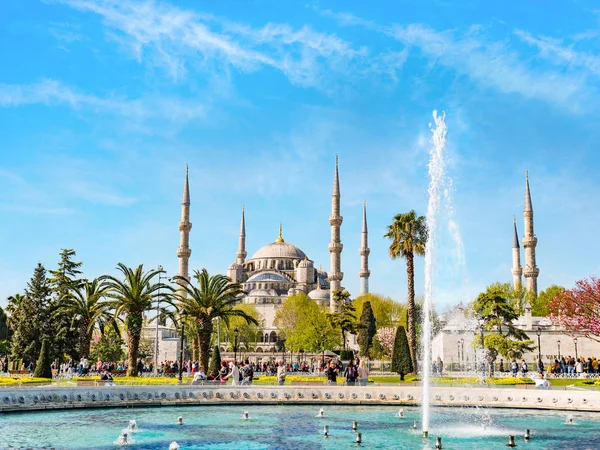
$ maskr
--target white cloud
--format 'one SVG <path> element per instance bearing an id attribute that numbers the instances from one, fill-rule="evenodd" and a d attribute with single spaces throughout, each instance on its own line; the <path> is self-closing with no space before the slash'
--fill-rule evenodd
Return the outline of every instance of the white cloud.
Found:
<path id="1" fill-rule="evenodd" d="M 585 77 L 576 73 L 567 74 L 559 70 L 546 70 L 533 68 L 525 57 L 512 49 L 507 40 L 490 40 L 484 34 L 485 28 L 475 24 L 462 34 L 456 30 L 438 31 L 426 25 L 416 24 L 383 26 L 348 13 L 339 13 L 315 8 L 320 15 L 332 18 L 343 26 L 359 26 L 398 40 L 410 48 L 416 48 L 434 64 L 450 68 L 460 74 L 468 77 L 483 87 L 494 88 L 504 93 L 517 94 L 528 99 L 536 99 L 567 108 L 577 112 L 581 109 L 581 104 L 588 87 L 585 83 Z M 550 41 L 539 43 L 547 46 L 551 45 Z M 589 59 L 586 64 L 590 68 L 593 64 Z"/>
<path id="2" fill-rule="evenodd" d="M 163 96 L 147 97 L 132 100 L 124 98 L 112 97 L 100 97 L 85 93 L 54 80 L 46 79 L 30 84 L 6 84 L 0 83 L 0 107 L 16 107 L 36 104 L 53 105 L 65 105 L 75 110 L 90 110 L 94 112 L 115 114 L 123 117 L 140 121 L 152 119 L 165 119 L 175 122 L 186 122 L 206 116 L 206 107 L 191 100 L 182 100 Z"/>
<path id="3" fill-rule="evenodd" d="M 215 69 L 214 64 L 220 65 L 222 70 L 228 66 L 241 71 L 250 72 L 266 67 L 281 71 L 293 84 L 328 89 L 333 79 L 328 74 L 346 75 L 370 73 L 374 72 L 368 49 L 364 47 L 355 48 L 352 44 L 333 34 L 321 33 L 306 25 L 296 29 L 286 24 L 270 23 L 258 28 L 206 14 L 181 9 L 167 3 L 143 2 L 128 0 L 57 0 L 80 11 L 95 13 L 102 17 L 109 36 L 128 49 L 138 61 L 162 67 L 176 82 L 186 77 L 190 69 Z M 402 55 L 392 53 L 389 57 L 393 67 L 402 66 Z M 382 71 L 385 76 L 391 69 L 385 66 Z"/>
<path id="4" fill-rule="evenodd" d="M 580 52 L 574 49 L 574 44 L 567 46 L 563 45 L 563 40 L 545 36 L 540 36 L 536 37 L 527 31 L 519 30 L 515 30 L 515 34 L 523 41 L 539 50 L 539 56 L 549 61 L 558 66 L 577 67 L 586 68 L 591 74 L 600 75 L 600 58 L 592 54 Z"/>

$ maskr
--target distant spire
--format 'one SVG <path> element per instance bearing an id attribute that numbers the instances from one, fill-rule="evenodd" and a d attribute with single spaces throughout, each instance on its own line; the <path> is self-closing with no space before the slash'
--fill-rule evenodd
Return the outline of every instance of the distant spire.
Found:
<path id="1" fill-rule="evenodd" d="M 189 183 L 188 169 L 188 165 L 186 165 L 186 175 L 185 179 L 183 196 L 182 200 L 182 204 L 188 206 L 190 205 Z"/>
<path id="2" fill-rule="evenodd" d="M 366 204 L 366 199 L 363 204 L 363 213 L 362 232 L 364 233 L 368 233 L 367 224 Z"/>
<path id="3" fill-rule="evenodd" d="M 335 196 L 340 196 L 339 180 L 338 161 L 338 155 L 336 155 L 335 171 L 334 176 L 334 180 L 333 191 L 332 195 Z"/>
<path id="4" fill-rule="evenodd" d="M 514 227 L 513 244 L 513 248 L 520 248 L 518 235 L 517 230 L 516 220 L 516 216 L 514 216 Z"/>
<path id="5" fill-rule="evenodd" d="M 528 171 L 526 171 L 526 187 L 525 196 L 524 207 L 524 211 L 533 211 L 531 199 L 530 189 L 529 185 L 528 176 Z"/>
<path id="6" fill-rule="evenodd" d="M 245 263 L 245 259 L 247 255 L 245 248 L 246 233 L 245 228 L 245 212 L 244 205 L 242 205 L 242 214 L 240 228 L 239 243 L 237 255 L 237 264 L 243 265 Z"/>
<path id="7" fill-rule="evenodd" d="M 319 290 L 321 289 L 320 280 L 319 276 L 317 274 L 316 281 L 316 289 Z"/>
<path id="8" fill-rule="evenodd" d="M 368 233 L 367 224 L 366 201 L 364 201 L 363 210 L 363 218 L 361 238 L 361 247 L 359 251 L 361 258 L 361 267 L 359 272 L 360 282 L 360 293 L 365 294 L 369 292 L 369 280 L 370 272 L 368 264 L 368 257 L 370 253 L 370 250 L 368 246 Z"/>
<path id="9" fill-rule="evenodd" d="M 280 222 L 279 229 L 279 235 L 277 239 L 276 240 L 277 243 L 283 243 L 285 242 L 282 236 L 282 225 Z"/>

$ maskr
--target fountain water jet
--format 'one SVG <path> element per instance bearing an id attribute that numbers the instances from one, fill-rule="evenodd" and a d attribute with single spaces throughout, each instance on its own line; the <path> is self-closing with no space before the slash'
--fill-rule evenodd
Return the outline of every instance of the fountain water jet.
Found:
<path id="1" fill-rule="evenodd" d="M 429 431 L 429 418 L 430 414 L 429 395 L 431 360 L 431 320 L 433 285 L 433 267 L 436 244 L 436 226 L 442 192 L 445 182 L 445 152 L 447 128 L 445 122 L 445 113 L 439 117 L 435 109 L 433 115 L 435 126 L 430 125 L 432 136 L 432 145 L 428 169 L 429 175 L 429 183 L 428 192 L 429 198 L 426 219 L 428 231 L 428 236 L 425 251 L 425 289 L 423 335 L 423 355 L 421 368 L 423 380 L 422 430 L 424 434 Z"/>

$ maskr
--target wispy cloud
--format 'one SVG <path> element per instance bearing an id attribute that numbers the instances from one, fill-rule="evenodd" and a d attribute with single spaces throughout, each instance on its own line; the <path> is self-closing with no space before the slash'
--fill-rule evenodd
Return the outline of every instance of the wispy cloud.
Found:
<path id="1" fill-rule="evenodd" d="M 585 93 L 589 90 L 583 75 L 573 72 L 569 73 L 559 70 L 551 70 L 531 67 L 527 56 L 522 55 L 512 48 L 509 40 L 493 40 L 486 36 L 484 27 L 475 25 L 462 32 L 455 30 L 438 31 L 424 24 L 406 24 L 380 25 L 348 13 L 341 13 L 314 8 L 319 14 L 333 19 L 343 26 L 359 26 L 387 36 L 401 42 L 409 49 L 417 49 L 434 64 L 450 68 L 460 75 L 466 76 L 483 87 L 492 88 L 508 94 L 517 94 L 528 99 L 537 99 L 575 111 L 580 111 Z M 548 52 L 553 44 L 550 40 L 544 41 L 528 36 L 530 43 L 545 47 Z M 566 52 L 560 53 L 558 47 L 552 50 L 565 60 L 570 56 Z M 595 62 L 588 58 L 583 64 L 589 68 L 595 66 Z"/>
<path id="2" fill-rule="evenodd" d="M 586 68 L 591 74 L 600 75 L 600 57 L 592 54 L 578 51 L 575 48 L 575 43 L 568 45 L 564 44 L 563 39 L 559 39 L 546 36 L 536 36 L 524 30 L 515 30 L 515 35 L 528 44 L 539 50 L 539 56 L 558 66 L 566 66 L 572 68 Z"/>
<path id="3" fill-rule="evenodd" d="M 76 110 L 89 110 L 99 113 L 109 113 L 140 121 L 159 118 L 169 120 L 173 122 L 185 122 L 203 117 L 206 113 L 206 107 L 191 100 L 185 100 L 160 96 L 135 99 L 130 99 L 115 97 L 101 97 L 81 92 L 77 89 L 63 84 L 55 80 L 46 79 L 30 84 L 6 84 L 0 83 L 0 107 L 16 107 L 35 104 L 53 105 L 64 105 Z"/>
<path id="4" fill-rule="evenodd" d="M 281 71 L 293 84 L 328 89 L 336 77 L 329 76 L 360 75 L 372 72 L 371 55 L 366 47 L 357 47 L 335 35 L 319 32 L 307 25 L 295 29 L 287 24 L 270 23 L 258 28 L 211 15 L 178 8 L 167 3 L 145 2 L 126 0 L 56 0 L 80 11 L 94 13 L 102 17 L 109 38 L 117 41 L 130 52 L 138 61 L 162 67 L 174 80 L 179 81 L 186 77 L 190 70 L 201 70 L 232 67 L 239 71 L 252 72 L 265 67 Z M 390 57 L 396 67 L 404 61 L 392 53 Z M 391 72 L 387 66 L 380 73 L 386 75 Z"/>

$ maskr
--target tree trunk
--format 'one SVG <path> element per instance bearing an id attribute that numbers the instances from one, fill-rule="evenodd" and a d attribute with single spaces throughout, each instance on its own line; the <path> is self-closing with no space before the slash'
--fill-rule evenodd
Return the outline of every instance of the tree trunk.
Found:
<path id="1" fill-rule="evenodd" d="M 199 340 L 198 336 L 197 336 L 192 339 L 192 357 L 194 361 L 198 361 L 199 359 Z"/>
<path id="2" fill-rule="evenodd" d="M 127 376 L 137 377 L 138 373 L 137 368 L 137 359 L 140 341 L 142 320 L 141 317 L 135 317 L 129 316 L 126 321 L 126 334 L 128 349 L 128 361 Z"/>
<path id="3" fill-rule="evenodd" d="M 80 325 L 79 332 L 79 349 L 80 357 L 83 358 L 83 357 L 88 358 L 89 354 L 91 337 L 89 331 L 88 333 L 88 328 L 89 324 L 87 320 L 83 320 Z"/>
<path id="4" fill-rule="evenodd" d="M 415 312 L 415 302 L 414 279 L 414 256 L 412 253 L 408 253 L 406 257 L 407 271 L 408 288 L 407 311 L 407 324 L 409 349 L 415 372 L 417 371 L 416 344 Z"/>
<path id="5" fill-rule="evenodd" d="M 198 338 L 199 345 L 200 357 L 202 367 L 207 374 L 209 366 L 210 349 L 212 330 L 212 320 L 209 318 L 204 318 L 200 323 Z"/>

